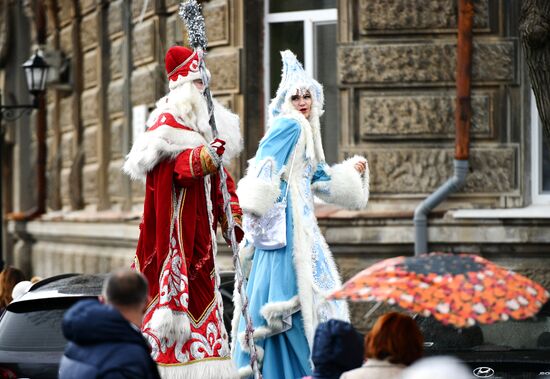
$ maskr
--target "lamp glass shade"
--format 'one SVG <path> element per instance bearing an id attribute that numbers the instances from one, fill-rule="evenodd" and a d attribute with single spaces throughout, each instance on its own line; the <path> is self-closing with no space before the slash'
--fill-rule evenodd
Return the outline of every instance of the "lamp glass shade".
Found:
<path id="1" fill-rule="evenodd" d="M 24 69 L 29 92 L 33 94 L 37 94 L 44 91 L 46 82 L 47 74 L 49 66 L 42 57 L 41 52 L 37 50 L 22 66 Z"/>

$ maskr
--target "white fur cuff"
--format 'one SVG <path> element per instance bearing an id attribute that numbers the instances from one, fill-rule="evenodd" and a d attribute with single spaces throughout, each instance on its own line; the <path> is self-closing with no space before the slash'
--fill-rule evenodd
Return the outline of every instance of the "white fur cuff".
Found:
<path id="1" fill-rule="evenodd" d="M 319 197 L 325 201 L 339 205 L 349 209 L 362 209 L 366 207 L 369 196 L 369 172 L 368 163 L 364 157 L 356 155 L 339 164 L 335 165 L 331 167 L 329 173 L 331 180 L 327 182 L 320 181 L 315 183 L 313 187 Z M 360 161 L 367 162 L 366 168 L 363 174 L 358 173 L 354 166 Z"/>
<path id="2" fill-rule="evenodd" d="M 280 175 L 273 172 L 269 173 L 270 178 L 264 176 L 262 167 L 270 165 L 275 168 L 275 164 L 272 159 L 267 159 L 255 165 L 263 172 L 257 172 L 256 168 L 252 166 L 246 176 L 239 181 L 237 191 L 240 205 L 244 213 L 251 213 L 262 217 L 268 210 L 272 208 L 280 194 Z"/>
<path id="3" fill-rule="evenodd" d="M 285 318 L 289 317 L 300 309 L 300 300 L 297 295 L 287 301 L 266 304 L 262 307 L 260 312 L 263 317 L 267 320 L 268 324 L 276 329 L 279 328 L 278 332 L 285 329 Z"/>

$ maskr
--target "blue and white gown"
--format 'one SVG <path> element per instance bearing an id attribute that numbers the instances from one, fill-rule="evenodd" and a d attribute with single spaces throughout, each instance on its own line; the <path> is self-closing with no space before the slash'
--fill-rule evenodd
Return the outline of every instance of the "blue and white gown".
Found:
<path id="1" fill-rule="evenodd" d="M 276 250 L 265 250 L 254 248 L 250 242 L 241 251 L 241 259 L 245 268 L 249 268 L 247 295 L 249 299 L 249 313 L 255 328 L 254 337 L 264 378 L 299 378 L 312 374 L 310 355 L 315 328 L 320 323 L 332 318 L 349 320 L 347 304 L 343 301 L 326 301 L 324 294 L 340 287 L 341 281 L 332 255 L 319 229 L 314 212 L 314 194 L 325 200 L 353 208 L 365 207 L 368 196 L 368 175 L 362 176 L 352 167 L 360 157 L 355 157 L 331 168 L 319 157 L 320 141 L 318 128 L 313 127 L 299 112 L 293 111 L 274 118 L 267 133 L 261 142 L 255 158 L 251 160 L 247 175 L 240 181 L 238 190 L 239 200 L 246 217 L 251 214 L 262 215 L 283 197 L 289 182 L 286 219 L 287 246 Z M 245 323 L 240 314 L 240 297 L 236 294 L 235 299 L 236 305 L 233 323 L 233 357 L 242 377 L 251 376 L 248 349 L 244 342 Z M 259 171 L 266 167 L 265 162 L 270 162 L 272 167 L 271 178 L 267 180 Z M 292 165 L 294 151 L 296 155 Z"/>

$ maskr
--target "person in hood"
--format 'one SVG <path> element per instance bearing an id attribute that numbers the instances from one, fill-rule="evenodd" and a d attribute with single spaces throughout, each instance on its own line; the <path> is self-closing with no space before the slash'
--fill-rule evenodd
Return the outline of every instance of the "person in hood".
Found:
<path id="1" fill-rule="evenodd" d="M 122 271 L 110 275 L 105 281 L 101 300 L 103 304 L 95 300 L 84 300 L 76 303 L 65 313 L 62 323 L 62 331 L 68 342 L 59 367 L 59 379 L 120 379 L 124 378 L 143 379 L 160 379 L 156 364 L 150 356 L 150 348 L 140 331 L 147 300 L 147 281 L 142 275 L 134 271 Z"/>
<path id="2" fill-rule="evenodd" d="M 249 302 L 248 309 L 255 330 L 253 334 L 259 363 L 264 378 L 298 378 L 312 374 L 311 351 L 316 328 L 319 323 L 333 319 L 350 320 L 346 301 L 327 301 L 324 294 L 341 287 L 341 279 L 332 255 L 318 225 L 314 210 L 314 195 L 326 201 L 351 209 L 361 209 L 367 206 L 369 175 L 366 158 L 356 155 L 341 163 L 331 166 L 326 163 L 321 140 L 320 118 L 323 113 L 324 96 L 322 86 L 307 74 L 293 53 L 288 50 L 282 53 L 283 66 L 281 83 L 269 108 L 270 118 L 265 136 L 261 140 L 255 157 L 250 160 L 247 174 L 239 183 L 237 191 L 244 214 L 248 244 L 239 251 L 244 267 L 250 273 L 246 290 Z M 240 317 L 241 299 L 236 293 L 235 298 L 233 357 L 243 377 L 252 376 L 249 349 L 245 341 L 245 321 Z M 270 221 L 262 225 L 272 211 L 282 208 L 286 211 L 285 219 L 279 225 L 285 225 L 286 243 L 283 247 L 268 242 L 259 244 L 253 233 L 269 236 L 277 234 L 277 225 L 271 230 Z M 261 228 L 246 228 L 259 223 Z"/>
<path id="3" fill-rule="evenodd" d="M 312 358 L 314 369 L 312 376 L 305 378 L 314 379 L 339 379 L 343 372 L 360 367 L 363 361 L 363 354 L 364 348 L 363 337 L 350 323 L 339 320 L 330 320 L 319 325 L 316 330 L 313 347 Z"/>
<path id="4" fill-rule="evenodd" d="M 214 139 L 206 100 L 202 92 L 205 85 L 203 81 L 209 74 L 201 72 L 201 57 L 198 52 L 182 46 L 173 46 L 166 53 L 165 61 L 170 92 L 158 101 L 148 120 L 148 129 L 135 141 L 122 169 L 133 178 L 145 180 L 145 200 L 139 238 L 133 267 L 144 274 L 150 283 L 148 304 L 142 330 L 152 347 L 152 355 L 163 378 L 204 378 L 221 379 L 236 376 L 236 370 L 230 358 L 228 335 L 223 322 L 223 306 L 215 260 L 217 249 L 216 230 L 220 223 L 227 241 L 230 237 L 229 222 L 225 212 L 219 169 L 222 161 L 226 164 L 242 150 L 242 142 L 238 117 L 214 100 L 213 111 L 219 136 Z M 237 241 L 242 239 L 243 233 L 240 227 L 242 213 L 231 176 L 225 170 L 226 182 Z"/>

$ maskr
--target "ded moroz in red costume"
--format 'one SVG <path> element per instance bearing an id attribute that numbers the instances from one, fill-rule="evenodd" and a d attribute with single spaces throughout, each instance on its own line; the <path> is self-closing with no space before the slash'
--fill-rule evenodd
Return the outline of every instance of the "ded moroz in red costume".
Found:
<path id="1" fill-rule="evenodd" d="M 236 372 L 231 360 L 227 334 L 223 322 L 223 306 L 218 288 L 219 280 L 215 264 L 216 246 L 215 233 L 218 221 L 224 230 L 224 236 L 228 235 L 218 172 L 221 158 L 226 163 L 241 151 L 242 145 L 238 117 L 214 101 L 214 111 L 220 139 L 225 141 L 225 153 L 217 144 L 210 144 L 213 139 L 205 99 L 192 82 L 200 78 L 199 59 L 196 52 L 184 47 L 174 46 L 166 54 L 166 69 L 169 79 L 170 92 L 158 102 L 149 119 L 147 131 L 137 139 L 126 159 L 123 170 L 134 179 L 146 179 L 146 185 L 143 217 L 134 264 L 148 279 L 150 301 L 145 314 L 142 330 L 152 347 L 152 353 L 163 378 L 235 378 Z M 242 213 L 238 203 L 234 182 L 228 173 L 227 185 L 231 198 L 232 215 L 239 226 Z M 243 237 L 240 228 L 237 232 L 238 240 Z"/>

